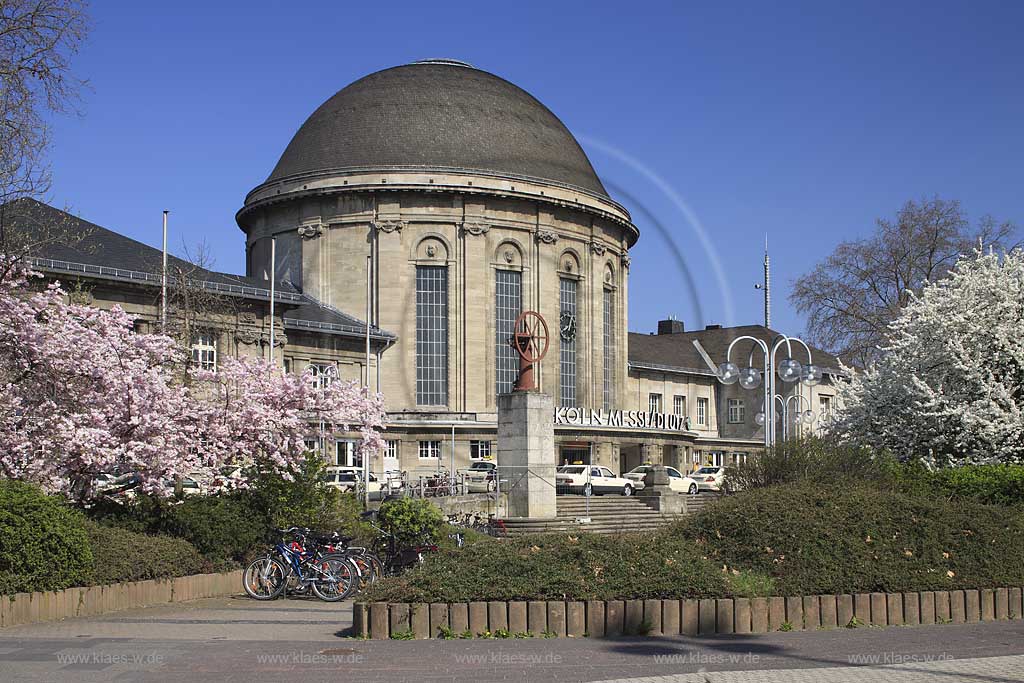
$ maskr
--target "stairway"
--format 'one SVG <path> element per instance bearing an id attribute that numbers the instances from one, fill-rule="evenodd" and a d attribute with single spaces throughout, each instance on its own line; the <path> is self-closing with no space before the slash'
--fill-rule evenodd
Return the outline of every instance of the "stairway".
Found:
<path id="1" fill-rule="evenodd" d="M 676 516 L 666 515 L 652 509 L 635 497 L 626 497 L 618 495 L 592 496 L 589 502 L 589 515 L 586 497 L 579 495 L 558 495 L 557 500 L 557 517 L 553 520 L 543 520 L 524 518 L 508 518 L 503 521 L 509 534 L 563 532 L 618 533 L 625 532 L 648 531 L 677 520 Z M 689 509 L 703 507 L 706 498 L 718 497 L 701 495 L 688 497 Z M 576 521 L 589 516 L 591 522 L 585 523 Z"/>

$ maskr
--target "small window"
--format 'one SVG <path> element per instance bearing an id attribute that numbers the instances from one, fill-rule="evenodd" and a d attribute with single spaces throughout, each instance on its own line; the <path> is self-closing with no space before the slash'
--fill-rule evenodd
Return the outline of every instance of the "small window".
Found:
<path id="1" fill-rule="evenodd" d="M 602 475 L 600 468 L 596 467 L 594 467 L 590 469 L 591 477 L 601 477 Z"/>
<path id="2" fill-rule="evenodd" d="M 399 441 L 395 440 L 389 440 L 385 442 L 384 454 L 383 452 L 384 458 L 390 458 L 397 459 L 399 455 Z"/>
<path id="3" fill-rule="evenodd" d="M 485 460 L 491 458 L 491 441 L 486 441 L 474 440 L 470 442 L 470 456 L 472 460 Z"/>
<path id="4" fill-rule="evenodd" d="M 828 422 L 831 416 L 832 406 L 832 396 L 819 396 L 819 419 L 823 422 Z"/>
<path id="5" fill-rule="evenodd" d="M 602 467 L 600 468 L 601 474 L 601 476 L 607 478 L 612 478 L 615 476 L 608 468 Z"/>
<path id="6" fill-rule="evenodd" d="M 441 441 L 420 441 L 418 444 L 418 455 L 419 459 L 438 459 L 441 455 Z"/>
<path id="7" fill-rule="evenodd" d="M 686 412 L 686 397 L 682 395 L 677 395 L 673 397 L 673 413 L 677 416 L 683 416 Z"/>
<path id="8" fill-rule="evenodd" d="M 216 339 L 213 334 L 209 333 L 198 334 L 194 339 L 191 349 L 191 360 L 193 365 L 203 370 L 216 372 L 217 360 Z"/>
<path id="9" fill-rule="evenodd" d="M 333 364 L 321 363 L 310 363 L 306 372 L 309 374 L 311 383 L 314 389 L 322 390 L 327 388 L 336 377 L 338 372 Z"/>
<path id="10" fill-rule="evenodd" d="M 697 398 L 697 424 L 700 426 L 707 426 L 708 422 L 708 410 L 709 400 L 706 398 Z"/>
<path id="11" fill-rule="evenodd" d="M 649 393 L 649 412 L 654 413 L 658 413 L 662 412 L 662 394 L 658 393 Z"/>
<path id="12" fill-rule="evenodd" d="M 731 424 L 739 424 L 745 422 L 745 407 L 743 399 L 728 399 L 728 422 Z"/>

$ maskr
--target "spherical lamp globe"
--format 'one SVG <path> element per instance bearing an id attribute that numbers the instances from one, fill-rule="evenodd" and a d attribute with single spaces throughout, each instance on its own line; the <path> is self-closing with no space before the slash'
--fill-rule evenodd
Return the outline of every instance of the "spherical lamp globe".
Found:
<path id="1" fill-rule="evenodd" d="M 786 382 L 792 382 L 800 379 L 802 368 L 801 364 L 797 361 L 791 358 L 786 358 L 779 362 L 777 369 L 777 373 L 780 379 Z"/>
<path id="2" fill-rule="evenodd" d="M 809 365 L 802 366 L 800 379 L 802 383 L 808 386 L 815 386 L 821 383 L 823 377 L 823 373 L 820 367 L 813 364 L 807 364 Z"/>
<path id="3" fill-rule="evenodd" d="M 761 384 L 762 378 L 761 373 L 758 369 L 751 367 L 740 369 L 738 381 L 741 387 L 748 390 L 757 388 Z"/>
<path id="4" fill-rule="evenodd" d="M 734 384 L 739 378 L 740 371 L 737 365 L 731 362 L 724 362 L 718 366 L 717 373 L 717 377 L 721 383 L 729 385 Z"/>
<path id="5" fill-rule="evenodd" d="M 755 423 L 759 426 L 763 426 L 765 423 L 765 416 L 764 412 L 759 411 L 754 415 Z"/>

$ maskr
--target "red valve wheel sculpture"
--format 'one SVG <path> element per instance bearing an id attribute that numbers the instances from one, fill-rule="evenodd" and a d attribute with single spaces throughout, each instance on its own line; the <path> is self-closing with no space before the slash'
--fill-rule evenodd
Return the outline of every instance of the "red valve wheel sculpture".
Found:
<path id="1" fill-rule="evenodd" d="M 545 318 L 535 311 L 523 311 L 518 317 L 514 325 L 514 333 L 510 342 L 520 356 L 520 368 L 515 390 L 520 391 L 530 391 L 536 388 L 533 369 L 535 364 L 545 357 L 549 346 L 549 331 Z"/>

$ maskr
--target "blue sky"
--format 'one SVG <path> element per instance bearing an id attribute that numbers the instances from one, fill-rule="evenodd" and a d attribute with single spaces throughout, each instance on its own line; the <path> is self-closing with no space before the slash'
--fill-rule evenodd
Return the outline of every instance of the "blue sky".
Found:
<path id="1" fill-rule="evenodd" d="M 986 213 L 1024 225 L 1024 40 L 1024 2 L 986 2 L 473 3 L 207 2 L 150 3 L 97 0 L 92 8 L 94 31 L 76 63 L 76 72 L 91 81 L 78 117 L 54 120 L 52 203 L 71 206 L 82 217 L 153 244 L 159 243 L 161 209 L 171 209 L 172 245 L 207 243 L 220 270 L 244 272 L 243 236 L 233 219 L 247 191 L 266 178 L 294 131 L 320 103 L 348 83 L 372 71 L 428 57 L 456 57 L 504 77 L 529 91 L 555 112 L 580 139 L 610 191 L 630 208 L 643 235 L 634 250 L 630 284 L 630 330 L 648 331 L 670 313 L 688 324 L 761 322 L 761 298 L 752 285 L 760 279 L 764 234 L 770 235 L 773 271 L 773 326 L 799 334 L 804 324 L 785 300 L 792 282 L 841 242 L 868 233 L 877 217 L 891 216 L 906 200 L 934 196 L 961 200 L 972 219 Z M 673 244 L 698 288 L 692 292 L 669 246 Z M 711 265 L 718 259 L 723 280 Z"/>

